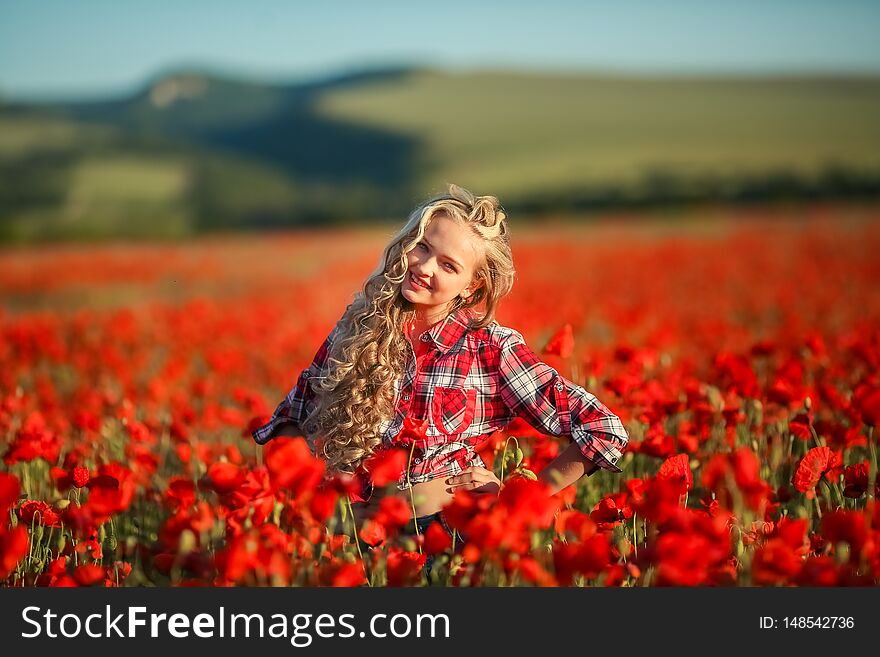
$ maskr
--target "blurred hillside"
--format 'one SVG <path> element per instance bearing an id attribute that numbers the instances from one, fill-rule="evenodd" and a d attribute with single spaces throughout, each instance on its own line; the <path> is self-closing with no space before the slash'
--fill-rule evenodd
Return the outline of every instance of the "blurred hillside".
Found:
<path id="1" fill-rule="evenodd" d="M 8 242 L 113 237 L 180 237 L 203 232 L 345 223 L 400 216 L 421 199 L 453 180 L 480 193 L 496 193 L 509 210 L 525 214 L 709 200 L 730 201 L 864 197 L 880 197 L 880 77 L 676 78 L 584 75 L 549 76 L 502 73 L 453 74 L 426 70 L 392 69 L 343 75 L 305 84 L 265 85 L 187 70 L 158 76 L 134 96 L 98 102 L 0 105 L 0 240 Z"/>

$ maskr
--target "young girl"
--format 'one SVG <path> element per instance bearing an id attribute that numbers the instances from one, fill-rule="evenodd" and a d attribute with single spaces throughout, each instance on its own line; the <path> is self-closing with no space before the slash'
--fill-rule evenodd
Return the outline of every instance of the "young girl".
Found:
<path id="1" fill-rule="evenodd" d="M 519 416 L 542 433 L 570 437 L 572 443 L 538 475 L 555 493 L 598 468 L 620 473 L 617 464 L 629 438 L 619 418 L 583 388 L 566 379 L 536 356 L 516 330 L 499 325 L 494 319 L 499 302 L 513 288 L 514 272 L 505 213 L 494 196 L 478 197 L 452 184 L 447 194 L 430 199 L 416 208 L 385 250 L 379 267 L 368 279 L 286 398 L 279 404 L 269 422 L 252 433 L 259 445 L 279 435 L 301 436 L 325 459 L 330 471 L 353 472 L 383 445 L 392 445 L 404 427 L 420 426 L 424 431 L 411 447 L 410 468 L 400 474 L 397 488 L 411 492 L 419 533 L 436 521 L 450 531 L 440 512 L 458 488 L 497 495 L 503 484 L 476 452 L 489 436 Z"/>

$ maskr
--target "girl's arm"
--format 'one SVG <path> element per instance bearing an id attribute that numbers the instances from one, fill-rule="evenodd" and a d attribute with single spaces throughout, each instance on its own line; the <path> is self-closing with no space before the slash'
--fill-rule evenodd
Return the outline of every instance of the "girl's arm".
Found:
<path id="1" fill-rule="evenodd" d="M 521 417 L 537 430 L 550 435 L 571 437 L 573 443 L 540 474 L 542 480 L 559 490 L 599 467 L 617 473 L 622 471 L 616 464 L 628 444 L 628 434 L 619 418 L 593 395 L 580 386 L 563 377 L 554 369 L 542 361 L 526 344 L 517 331 L 502 341 L 498 365 L 500 382 L 499 389 L 502 400 L 512 413 Z"/>
<path id="2" fill-rule="evenodd" d="M 325 365 L 331 347 L 339 329 L 339 322 L 334 328 L 317 351 L 309 367 L 301 372 L 294 387 L 278 405 L 268 422 L 252 432 L 253 439 L 259 444 L 264 444 L 273 438 L 281 436 L 299 437 L 303 436 L 301 425 L 308 415 L 309 407 L 314 399 L 314 392 L 311 387 L 311 378 L 320 375 Z"/>
<path id="3" fill-rule="evenodd" d="M 552 461 L 537 475 L 539 480 L 550 486 L 551 494 L 555 494 L 572 484 L 585 475 L 589 476 L 599 469 L 597 465 L 588 460 L 582 453 L 578 444 L 572 442 L 565 451 L 560 454 Z"/>

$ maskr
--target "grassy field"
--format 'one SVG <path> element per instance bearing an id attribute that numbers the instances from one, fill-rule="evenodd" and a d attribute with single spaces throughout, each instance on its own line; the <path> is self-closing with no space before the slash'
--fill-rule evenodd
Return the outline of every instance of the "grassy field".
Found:
<path id="1" fill-rule="evenodd" d="M 695 175 L 739 175 L 781 170 L 813 174 L 826 165 L 837 163 L 880 169 L 880 79 L 767 79 L 631 78 L 575 75 L 547 76 L 496 73 L 452 74 L 426 72 L 368 87 L 336 90 L 320 98 L 319 110 L 328 117 L 404 132 L 425 143 L 426 185 L 443 179 L 467 181 L 476 188 L 494 190 L 508 198 L 524 197 L 538 190 L 563 190 L 582 184 L 634 182 L 656 169 Z"/>

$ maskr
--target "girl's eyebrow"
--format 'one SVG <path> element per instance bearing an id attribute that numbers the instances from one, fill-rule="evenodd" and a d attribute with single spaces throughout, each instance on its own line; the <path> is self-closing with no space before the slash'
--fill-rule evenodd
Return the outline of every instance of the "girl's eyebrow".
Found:
<path id="1" fill-rule="evenodd" d="M 444 257 L 457 266 L 463 269 L 463 265 L 462 265 L 452 258 L 447 255 L 441 254 L 441 257 Z M 422 241 L 432 248 L 433 248 L 433 246 L 423 235 L 422 240 Z"/>

